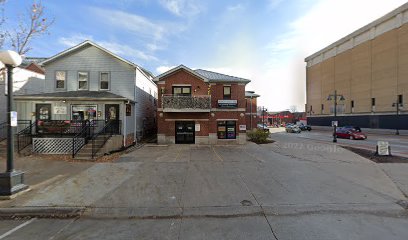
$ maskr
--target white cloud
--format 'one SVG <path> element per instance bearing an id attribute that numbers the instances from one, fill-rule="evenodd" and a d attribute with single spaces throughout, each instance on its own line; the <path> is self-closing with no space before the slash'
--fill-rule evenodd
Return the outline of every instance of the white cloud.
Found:
<path id="1" fill-rule="evenodd" d="M 227 10 L 232 12 L 242 10 L 244 9 L 244 6 L 240 3 L 238 3 L 238 4 L 230 6 L 227 7 Z"/>
<path id="2" fill-rule="evenodd" d="M 67 47 L 72 47 L 79 44 L 80 43 L 86 40 L 90 40 L 93 41 L 93 37 L 92 36 L 79 33 L 68 37 L 60 37 L 58 41 L 59 41 L 59 43 Z"/>
<path id="3" fill-rule="evenodd" d="M 177 67 L 175 66 L 160 66 L 156 68 L 156 72 L 160 74 L 161 74 L 170 70 L 171 69 Z"/>
<path id="4" fill-rule="evenodd" d="M 319 0 L 307 11 L 301 16 L 293 20 L 288 26 L 288 30 L 280 35 L 274 38 L 265 48 L 269 55 L 262 68 L 265 70 L 264 78 L 271 79 L 274 84 L 283 83 L 277 88 L 262 89 L 265 82 L 259 83 L 255 83 L 263 95 L 260 99 L 261 104 L 272 105 L 272 109 L 277 110 L 287 108 L 291 105 L 297 105 L 297 109 L 304 109 L 305 97 L 305 67 L 304 58 L 324 48 L 334 42 L 393 10 L 406 2 L 403 0 L 393 0 L 383 1 L 361 0 L 357 1 L 353 0 Z"/>
<path id="5" fill-rule="evenodd" d="M 142 37 L 147 39 L 160 40 L 164 37 L 169 30 L 163 23 L 157 23 L 150 20 L 142 16 L 135 14 L 128 13 L 123 11 L 115 10 L 111 10 L 99 8 L 91 8 L 91 10 L 95 15 L 99 16 L 102 21 L 115 27 L 126 30 L 136 35 L 140 38 Z"/>
<path id="6" fill-rule="evenodd" d="M 158 59 L 154 56 L 146 53 L 130 46 L 123 44 L 115 42 L 103 41 L 94 40 L 93 36 L 81 34 L 75 34 L 69 37 L 63 37 L 59 38 L 59 43 L 67 47 L 72 47 L 86 40 L 90 40 L 94 42 L 112 52 L 120 56 L 125 57 L 132 60 L 137 60 L 135 59 L 146 61 L 158 61 Z"/>
<path id="7" fill-rule="evenodd" d="M 161 6 L 173 14 L 182 17 L 186 16 L 189 17 L 194 16 L 198 14 L 203 10 L 201 5 L 199 1 L 193 0 L 160 0 L 159 2 Z"/>

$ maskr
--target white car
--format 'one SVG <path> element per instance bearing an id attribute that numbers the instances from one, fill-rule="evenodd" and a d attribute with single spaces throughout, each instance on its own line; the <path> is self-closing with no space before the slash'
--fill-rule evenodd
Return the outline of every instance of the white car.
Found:
<path id="1" fill-rule="evenodd" d="M 301 131 L 301 129 L 296 125 L 286 125 L 286 129 L 285 127 L 286 132 L 291 133 L 300 133 Z"/>

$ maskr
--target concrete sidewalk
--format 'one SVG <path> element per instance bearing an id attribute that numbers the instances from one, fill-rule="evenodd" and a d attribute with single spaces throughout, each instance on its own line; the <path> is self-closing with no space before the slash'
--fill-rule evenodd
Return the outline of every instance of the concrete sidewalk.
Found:
<path id="1" fill-rule="evenodd" d="M 134 230 L 145 239 L 356 239 L 408 239 L 408 223 L 407 212 L 403 207 L 406 200 L 408 177 L 405 173 L 406 165 L 386 165 L 376 164 L 346 150 L 334 146 L 283 135 L 276 143 L 264 145 L 249 144 L 242 146 L 216 146 L 174 145 L 159 147 L 144 147 L 122 156 L 118 161 L 111 163 L 73 163 L 49 160 L 18 160 L 18 169 L 27 170 L 27 183 L 35 188 L 15 199 L 0 202 L 1 211 L 11 214 L 13 209 L 21 214 L 23 210 L 44 209 L 50 212 L 60 209 L 71 210 L 81 216 L 78 220 L 62 226 L 55 239 L 96 239 L 100 238 L 113 239 L 118 236 L 135 236 Z M 37 221 L 38 228 L 47 221 Z"/>

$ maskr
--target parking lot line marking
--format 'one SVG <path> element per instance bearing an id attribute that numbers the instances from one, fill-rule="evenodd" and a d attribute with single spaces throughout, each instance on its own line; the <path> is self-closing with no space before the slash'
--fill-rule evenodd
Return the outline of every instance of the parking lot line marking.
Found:
<path id="1" fill-rule="evenodd" d="M 213 151 L 215 154 L 220 160 L 221 161 L 223 161 L 222 157 L 216 152 L 214 147 L 212 146 Z"/>
<path id="2" fill-rule="evenodd" d="M 29 220 L 12 229 L 0 236 L 0 239 L 4 239 L 5 238 L 22 228 L 36 220 L 36 218 L 33 218 Z"/>

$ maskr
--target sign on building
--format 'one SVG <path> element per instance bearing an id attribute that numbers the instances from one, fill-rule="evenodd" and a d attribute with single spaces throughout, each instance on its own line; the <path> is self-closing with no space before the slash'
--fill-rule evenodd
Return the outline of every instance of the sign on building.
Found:
<path id="1" fill-rule="evenodd" d="M 195 131 L 198 132 L 200 131 L 200 124 L 195 124 Z"/>
<path id="2" fill-rule="evenodd" d="M 67 107 L 65 106 L 54 106 L 53 113 L 54 111 L 54 114 L 62 115 L 63 114 L 67 114 Z"/>
<path id="3" fill-rule="evenodd" d="M 237 100 L 218 100 L 218 107 L 221 108 L 236 108 L 238 107 L 237 103 Z"/>
<path id="4" fill-rule="evenodd" d="M 338 124 L 338 121 L 332 121 L 332 125 L 333 127 L 336 126 L 337 128 Z"/>
<path id="5" fill-rule="evenodd" d="M 242 131 L 246 131 L 246 125 L 239 125 L 239 130 Z"/>

